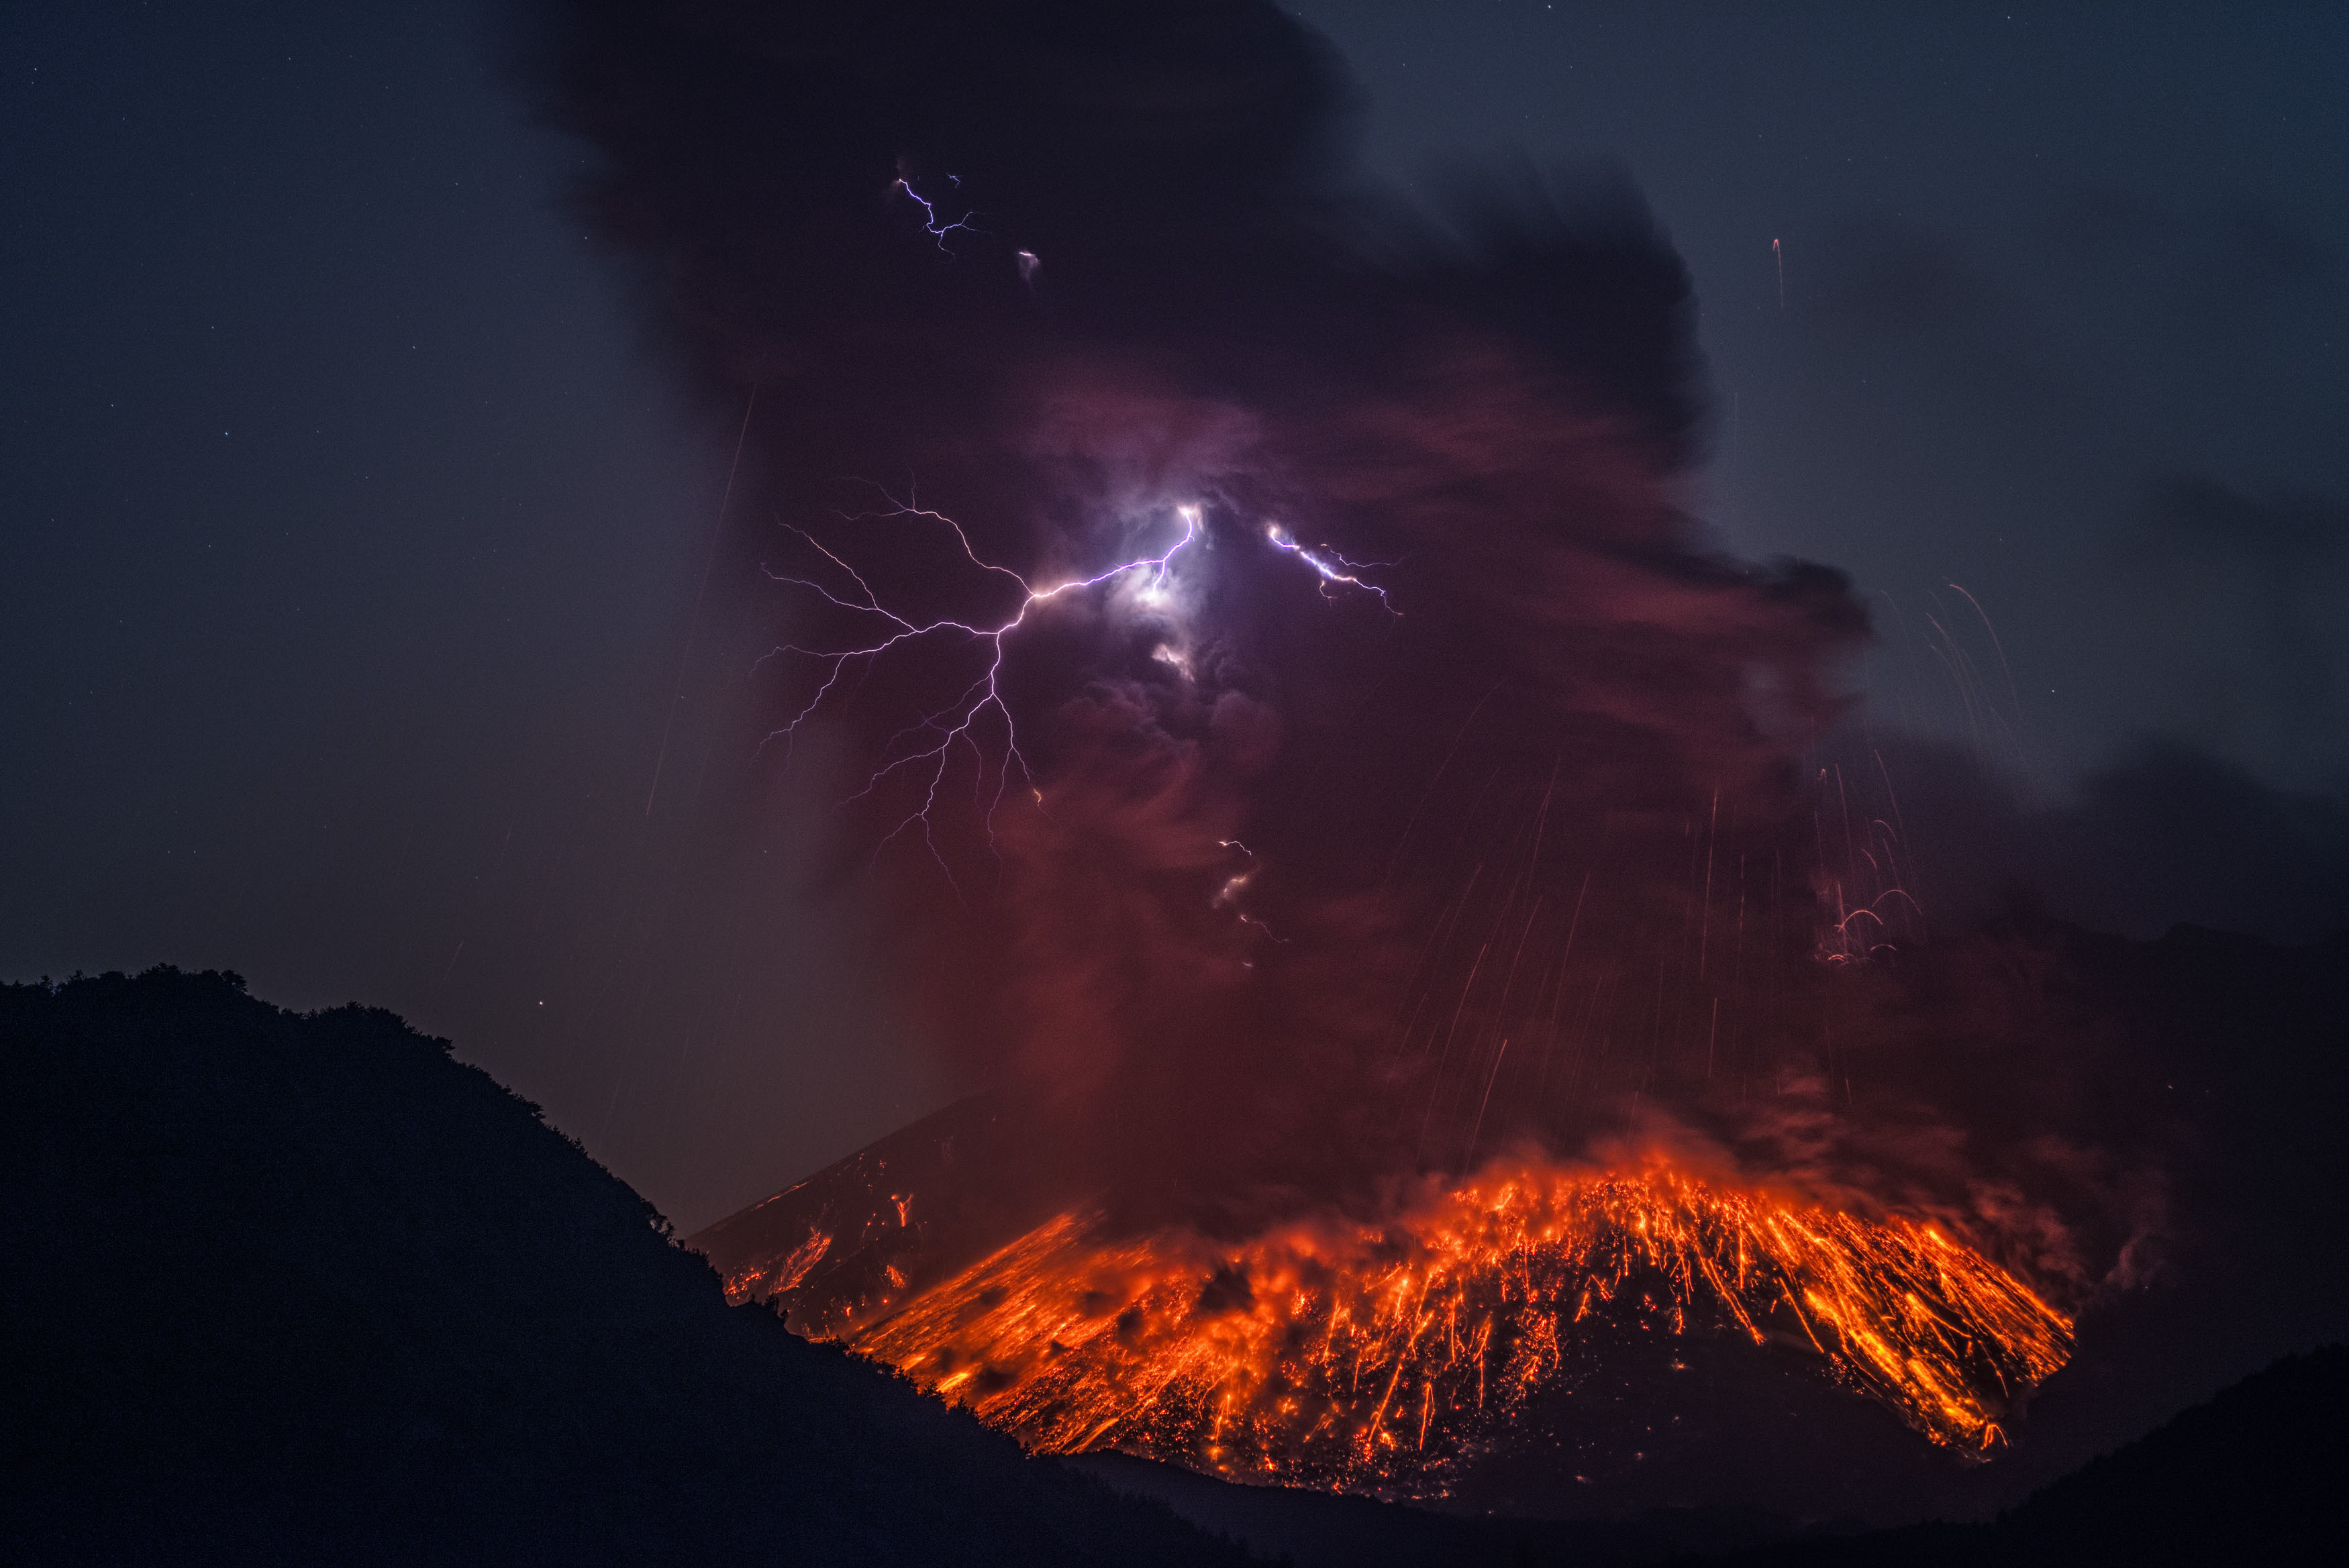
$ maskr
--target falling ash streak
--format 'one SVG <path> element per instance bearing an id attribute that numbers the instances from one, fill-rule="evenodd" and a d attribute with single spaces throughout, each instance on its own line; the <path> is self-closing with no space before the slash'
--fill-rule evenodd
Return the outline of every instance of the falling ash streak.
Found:
<path id="1" fill-rule="evenodd" d="M 1481 1135 L 1482 1125 L 1510 1042 L 1506 1036 L 1502 1040 L 1487 1078 L 1467 1148 L 1467 1161 L 1473 1162 Z"/>
<path id="2" fill-rule="evenodd" d="M 1961 584 L 1951 582 L 1947 585 L 1964 597 L 1982 621 L 1998 655 L 2005 679 L 2010 688 L 2010 698 L 2019 722 L 2022 717 L 2019 692 L 2012 670 L 1994 626 L 1976 597 Z"/>
<path id="3" fill-rule="evenodd" d="M 1391 883 L 1424 810 L 1484 708 L 1506 683 L 1497 680 L 1470 710 L 1434 775 L 1431 779 L 1397 842 L 1381 885 Z"/>

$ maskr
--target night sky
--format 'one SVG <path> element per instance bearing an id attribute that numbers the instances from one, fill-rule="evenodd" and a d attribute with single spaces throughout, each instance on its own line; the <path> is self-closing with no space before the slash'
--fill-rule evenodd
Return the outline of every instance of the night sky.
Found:
<path id="1" fill-rule="evenodd" d="M 0 769 L 0 973 L 16 979 L 161 963 L 240 970 L 260 995 L 296 1007 L 357 999 L 396 1009 L 528 1097 L 689 1231 L 942 1102 L 956 1088 L 865 954 L 878 905 L 855 879 L 808 882 L 833 821 L 817 769 L 785 772 L 759 743 L 753 665 L 773 643 L 780 603 L 714 546 L 741 409 L 689 403 L 634 324 L 627 277 L 566 213 L 584 152 L 531 120 L 500 68 L 495 26 L 472 7 L 88 6 L 2 22 L 0 255 L 0 634 L 8 742 Z M 1476 5 L 1298 6 L 1345 54 L 1368 96 L 1360 130 L 1372 168 L 1413 188 L 1456 158 L 1614 165 L 1641 190 L 1693 273 L 1715 403 L 1690 503 L 1741 556 L 1803 555 L 1851 572 L 1876 620 L 1857 732 L 2007 779 L 1996 816 L 2056 912 L 2147 935 L 2186 918 L 2307 938 L 2339 924 L 2349 741 L 2349 117 L 2335 79 L 2349 30 L 2338 11 Z M 2064 858 L 2112 803 L 2193 798 L 2228 862 L 2209 874 L 2114 882 L 2095 871 L 2177 848 L 2152 833 Z"/>

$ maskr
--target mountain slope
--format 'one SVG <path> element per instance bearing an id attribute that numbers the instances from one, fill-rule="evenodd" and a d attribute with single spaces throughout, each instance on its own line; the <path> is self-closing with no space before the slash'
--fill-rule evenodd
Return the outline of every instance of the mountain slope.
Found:
<path id="1" fill-rule="evenodd" d="M 2349 1346 L 2286 1358 L 2037 1493 L 1992 1524 L 1933 1523 L 1857 1534 L 1730 1511 L 1658 1513 L 1609 1522 L 1464 1516 L 1350 1497 L 1237 1485 L 1112 1453 L 1072 1460 L 1124 1491 L 1164 1499 L 1185 1516 L 1305 1568 L 1450 1568 L 1493 1563 L 1603 1568 L 1661 1563 L 1714 1568 L 1986 1568 L 1990 1565 L 2331 1563 L 2349 1560 L 2349 1514 L 2336 1480 L 2349 1464 L 2340 1412 L 2349 1408 Z M 1731 1542 L 1774 1535 L 1775 1544 L 1722 1556 Z"/>
<path id="2" fill-rule="evenodd" d="M 2342 1498 L 2339 1477 L 2349 1469 L 2349 1436 L 2341 1417 L 2349 1405 L 2349 1346 L 2334 1346 L 2284 1359 L 2036 1493 L 1992 1524 L 1933 1524 L 1773 1548 L 1719 1560 L 1723 1568 L 1951 1568 L 2105 1563 L 2154 1565 L 2335 1563 L 2349 1559 L 2349 1504 Z"/>
<path id="3" fill-rule="evenodd" d="M 707 1264 L 673 1245 L 652 1210 L 510 1093 L 386 1013 L 348 1007 L 300 1017 L 249 998 L 235 976 L 161 971 L 0 989 L 0 1523 L 12 1562 L 665 1562 L 732 1552 L 796 1563 L 1189 1563 L 1242 1560 L 1164 1511 L 1043 1462 L 874 1369 L 796 1338 L 762 1311 L 729 1309 Z"/>
<path id="4" fill-rule="evenodd" d="M 2349 1405 L 2349 1346 L 2334 1346 L 2282 1361 L 2036 1494 L 1991 1529 L 1995 1557 L 2006 1562 L 2076 1563 L 2096 1557 L 2151 1563 L 2341 1561 L 2349 1557 L 2349 1501 L 2340 1493 L 2341 1476 L 2349 1470 L 2349 1436 L 2342 1418 Z"/>

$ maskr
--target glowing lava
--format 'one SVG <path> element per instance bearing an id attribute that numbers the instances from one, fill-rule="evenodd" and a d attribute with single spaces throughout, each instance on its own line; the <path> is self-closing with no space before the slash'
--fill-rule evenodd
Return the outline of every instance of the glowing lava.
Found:
<path id="1" fill-rule="evenodd" d="M 1180 1231 L 1117 1237 L 1092 1215 L 1067 1212 L 844 1338 L 1042 1452 L 1112 1448 L 1243 1479 L 1368 1491 L 1441 1492 L 1444 1472 L 1561 1377 L 1578 1341 L 1612 1331 L 1688 1336 L 1709 1330 L 1800 1344 L 1825 1359 L 1834 1378 L 1879 1401 L 1934 1442 L 1978 1457 L 2000 1445 L 2008 1404 L 2063 1365 L 2071 1348 L 2071 1323 L 2010 1274 L 1931 1224 L 1899 1218 L 1878 1221 L 1702 1178 L 1662 1160 L 1609 1171 L 1513 1163 L 1427 1194 L 1387 1223 L 1290 1222 L 1236 1246 Z M 779 1283 L 746 1276 L 729 1283 L 739 1298 Z"/>

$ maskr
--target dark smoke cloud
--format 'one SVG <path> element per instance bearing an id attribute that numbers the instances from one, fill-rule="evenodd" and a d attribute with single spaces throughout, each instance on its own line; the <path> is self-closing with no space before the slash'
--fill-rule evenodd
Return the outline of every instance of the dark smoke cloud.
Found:
<path id="1" fill-rule="evenodd" d="M 1051 1146 L 1133 1208 L 1212 1223 L 1299 1191 L 1339 1202 L 1381 1173 L 1466 1164 L 1528 1137 L 1563 1147 L 1633 1130 L 1728 1149 L 1816 1186 L 1930 1205 L 2004 1234 L 2033 1264 L 2095 1289 L 2147 1203 L 2078 1137 L 1991 1112 L 1964 1138 L 1949 1119 L 1993 1098 L 1987 1075 L 1935 1075 L 1931 1010 L 1957 978 L 1859 973 L 1914 921 L 1891 897 L 1905 854 L 1803 758 L 1847 706 L 1837 672 L 1868 629 L 1847 581 L 1823 566 L 1724 560 L 1681 503 L 1705 411 L 1688 275 L 1635 191 L 1605 173 L 1459 170 L 1431 210 L 1372 188 L 1347 159 L 1351 87 L 1326 45 L 1268 4 L 833 6 L 572 5 L 540 13 L 525 53 L 547 114 L 597 150 L 582 208 L 635 270 L 654 329 L 713 407 L 749 425 L 769 526 L 737 542 L 745 563 L 845 586 L 848 565 L 907 616 L 1000 624 L 1020 592 L 962 558 L 948 515 L 981 556 L 1049 584 L 1167 545 L 1190 506 L 1202 531 L 1155 603 L 1120 588 L 1069 596 L 1007 645 L 1000 685 L 1032 774 L 1008 766 L 992 716 L 940 773 L 894 772 L 842 815 L 845 865 L 876 865 L 899 892 L 893 961 L 967 1068 L 1035 1085 L 1062 1111 Z M 878 768 L 987 666 L 970 645 L 858 664 L 816 712 Z M 802 593 L 784 599 L 793 647 L 844 647 L 872 619 Z M 1267 540 L 1267 528 L 1358 563 L 1384 594 L 1325 581 Z M 829 666 L 777 657 L 776 724 L 807 708 Z M 2090 1248 L 2024 1193 L 2057 1191 L 2112 1221 Z M 2006 1052 L 1997 1082 L 2057 1080 L 2092 1057 Z"/>
<path id="2" fill-rule="evenodd" d="M 2336 498 L 2309 493 L 2250 494 L 2203 476 L 2174 476 L 2157 485 L 2134 515 L 2121 551 L 2126 570 L 2178 631 L 2168 652 L 2168 675 L 2178 695 L 2174 723 L 2203 748 L 2238 749 L 2246 740 L 2287 759 L 2283 778 L 2311 784 L 2315 759 L 2331 760 L 2349 677 L 2349 507 Z M 2323 779 L 2338 789 L 2343 779 Z"/>
<path id="3" fill-rule="evenodd" d="M 2042 912 L 2095 929 L 2150 939 L 2182 924 L 2240 933 L 2284 944 L 2312 944 L 2349 932 L 2349 805 L 2339 794 L 2278 789 L 2235 765 L 2178 739 L 2146 738 L 2087 775 L 2068 798 L 2053 801 L 2029 797 L 1995 768 L 1962 750 L 1911 737 L 1844 735 L 1821 752 L 1850 780 L 1867 815 L 1898 816 L 1907 836 L 1907 882 L 1923 912 L 1911 934 L 1958 937 L 1990 918 L 2022 911 Z"/>

